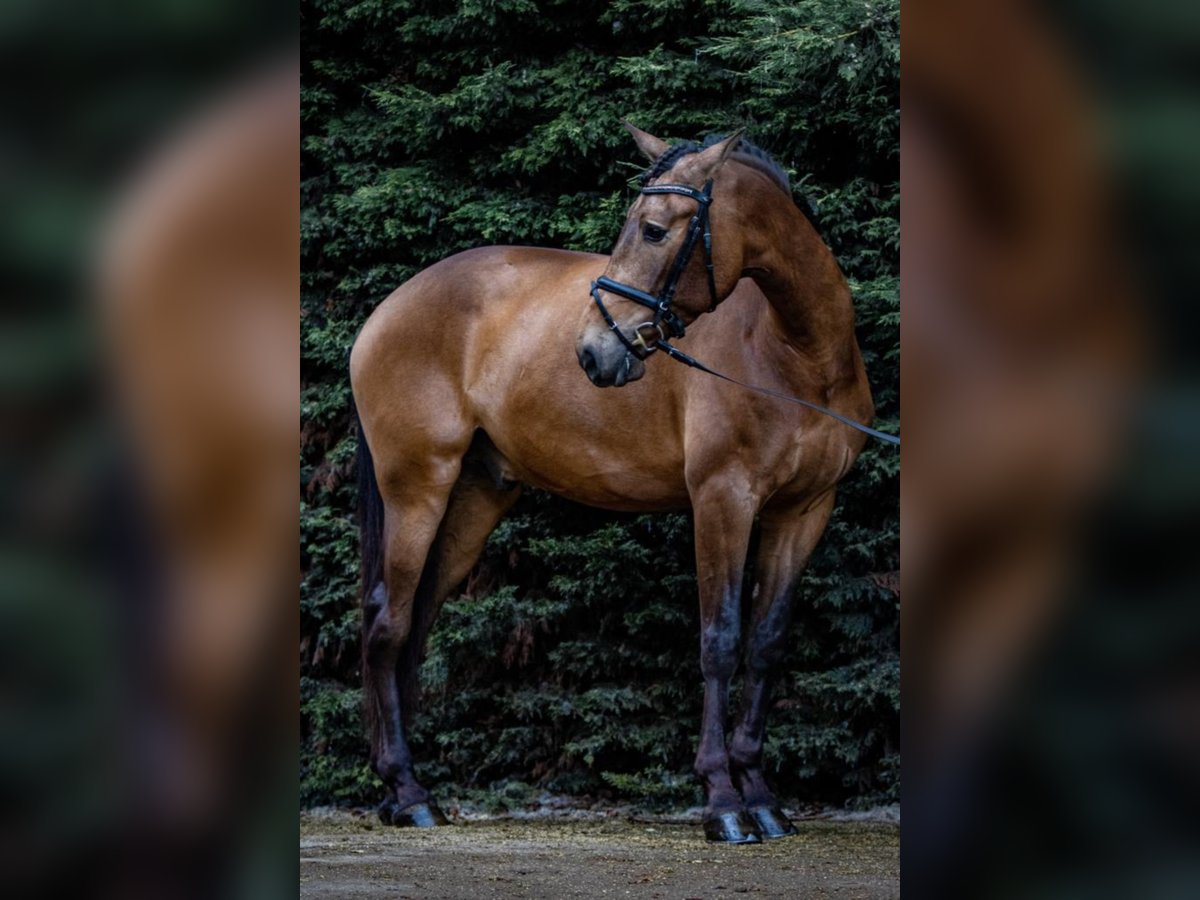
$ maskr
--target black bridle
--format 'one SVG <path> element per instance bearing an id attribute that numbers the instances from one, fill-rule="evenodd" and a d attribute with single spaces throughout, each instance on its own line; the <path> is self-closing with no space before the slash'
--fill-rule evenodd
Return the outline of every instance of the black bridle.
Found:
<path id="1" fill-rule="evenodd" d="M 655 296 L 632 286 L 602 276 L 591 283 L 591 294 L 605 321 L 626 348 L 637 357 L 643 358 L 660 349 L 672 359 L 728 382 L 758 393 L 802 406 L 828 416 L 871 437 L 896 445 L 900 443 L 899 437 L 872 428 L 813 402 L 740 381 L 713 369 L 670 344 L 667 335 L 663 331 L 664 324 L 671 337 L 679 338 L 685 335 L 685 325 L 671 307 L 679 282 L 699 239 L 703 237 L 704 259 L 710 296 L 710 313 L 719 303 L 715 284 L 710 217 L 713 181 L 711 177 L 700 190 L 681 184 L 664 184 L 641 187 L 641 194 L 678 194 L 695 200 L 698 205 L 697 211 L 690 221 L 687 232 L 659 296 Z M 636 326 L 632 339 L 626 337 L 606 308 L 600 295 L 601 289 L 620 296 L 654 310 L 653 318 Z"/>
<path id="2" fill-rule="evenodd" d="M 712 239 L 710 219 L 713 180 L 709 179 L 700 190 L 681 184 L 663 184 L 641 187 L 641 194 L 676 194 L 694 199 L 698 205 L 697 211 L 690 221 L 687 232 L 659 296 L 652 295 L 635 287 L 601 276 L 591 284 L 591 294 L 606 323 L 630 352 L 643 359 L 666 343 L 669 335 L 662 330 L 665 325 L 670 337 L 684 337 L 685 325 L 672 308 L 675 291 L 701 236 L 712 311 L 718 303 L 712 256 Z M 601 289 L 628 299 L 654 310 L 653 318 L 634 327 L 634 339 L 626 337 L 607 309 L 600 295 Z"/>

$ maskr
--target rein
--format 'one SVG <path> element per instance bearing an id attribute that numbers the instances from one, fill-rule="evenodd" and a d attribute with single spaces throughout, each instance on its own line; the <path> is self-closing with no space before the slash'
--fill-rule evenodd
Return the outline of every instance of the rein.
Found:
<path id="1" fill-rule="evenodd" d="M 728 382 L 758 393 L 805 407 L 828 416 L 871 437 L 899 446 L 901 441 L 898 436 L 879 431 L 840 414 L 828 408 L 800 398 L 740 381 L 713 369 L 663 340 L 658 343 L 657 348 L 662 350 L 672 359 Z"/>
<path id="2" fill-rule="evenodd" d="M 665 324 L 671 338 L 685 336 L 685 325 L 671 307 L 677 286 L 701 236 L 712 312 L 718 303 L 712 256 L 712 239 L 709 212 L 711 204 L 713 181 L 711 177 L 700 190 L 681 184 L 660 184 L 639 188 L 642 194 L 678 194 L 697 201 L 698 209 L 690 221 L 685 237 L 660 294 L 655 296 L 630 285 L 602 276 L 592 282 L 590 293 L 609 328 L 630 352 L 642 359 L 659 349 L 672 359 L 745 389 L 802 406 L 830 417 L 871 437 L 899 446 L 900 438 L 865 425 L 818 404 L 766 388 L 745 383 L 715 370 L 671 345 L 663 328 Z M 653 310 L 653 318 L 635 326 L 633 339 L 626 337 L 607 309 L 600 295 L 601 290 L 618 295 Z"/>

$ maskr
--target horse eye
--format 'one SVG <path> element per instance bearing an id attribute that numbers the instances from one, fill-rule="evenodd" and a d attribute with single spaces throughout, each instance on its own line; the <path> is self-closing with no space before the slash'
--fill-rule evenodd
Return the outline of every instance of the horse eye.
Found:
<path id="1" fill-rule="evenodd" d="M 653 224 L 646 224 L 643 229 L 643 235 L 645 240 L 652 243 L 659 243 L 664 239 L 667 233 L 665 229 Z"/>

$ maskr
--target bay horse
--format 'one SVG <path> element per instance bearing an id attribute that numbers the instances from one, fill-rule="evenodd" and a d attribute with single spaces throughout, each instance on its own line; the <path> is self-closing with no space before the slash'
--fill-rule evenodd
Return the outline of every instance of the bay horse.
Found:
<path id="1" fill-rule="evenodd" d="M 834 256 L 793 201 L 786 175 L 765 153 L 738 135 L 672 146 L 628 124 L 638 148 L 652 161 L 611 256 L 528 247 L 484 247 L 460 253 L 423 270 L 389 296 L 366 321 L 351 350 L 350 375 L 359 421 L 360 512 L 363 531 L 363 675 L 373 768 L 389 790 L 379 815 L 387 824 L 429 826 L 446 823 L 426 789 L 416 781 L 405 733 L 417 696 L 417 672 L 426 638 L 441 603 L 476 563 L 490 534 L 526 483 L 597 508 L 630 511 L 693 510 L 701 626 L 700 661 L 704 684 L 703 718 L 695 769 L 707 793 L 703 827 L 709 840 L 746 844 L 795 833 L 763 776 L 762 755 L 770 682 L 781 661 L 799 577 L 831 514 L 837 485 L 861 450 L 866 438 L 842 423 L 663 361 L 647 366 L 660 337 L 677 336 L 708 311 L 681 343 L 688 351 L 738 378 L 817 402 L 864 422 L 874 410 L 856 337 L 850 290 Z M 742 580 L 755 517 L 762 530 L 743 648 Z M 730 741 L 726 740 L 729 686 L 740 659 L 744 668 L 743 700 Z"/>

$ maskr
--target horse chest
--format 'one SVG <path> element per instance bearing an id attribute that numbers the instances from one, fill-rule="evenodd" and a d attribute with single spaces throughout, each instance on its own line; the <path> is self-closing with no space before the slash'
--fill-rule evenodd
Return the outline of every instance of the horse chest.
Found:
<path id="1" fill-rule="evenodd" d="M 820 428 L 815 431 L 795 431 L 760 455 L 756 463 L 761 477 L 767 483 L 766 491 L 777 497 L 791 497 L 799 499 L 823 495 L 843 478 L 855 458 L 849 445 L 829 429 Z"/>

